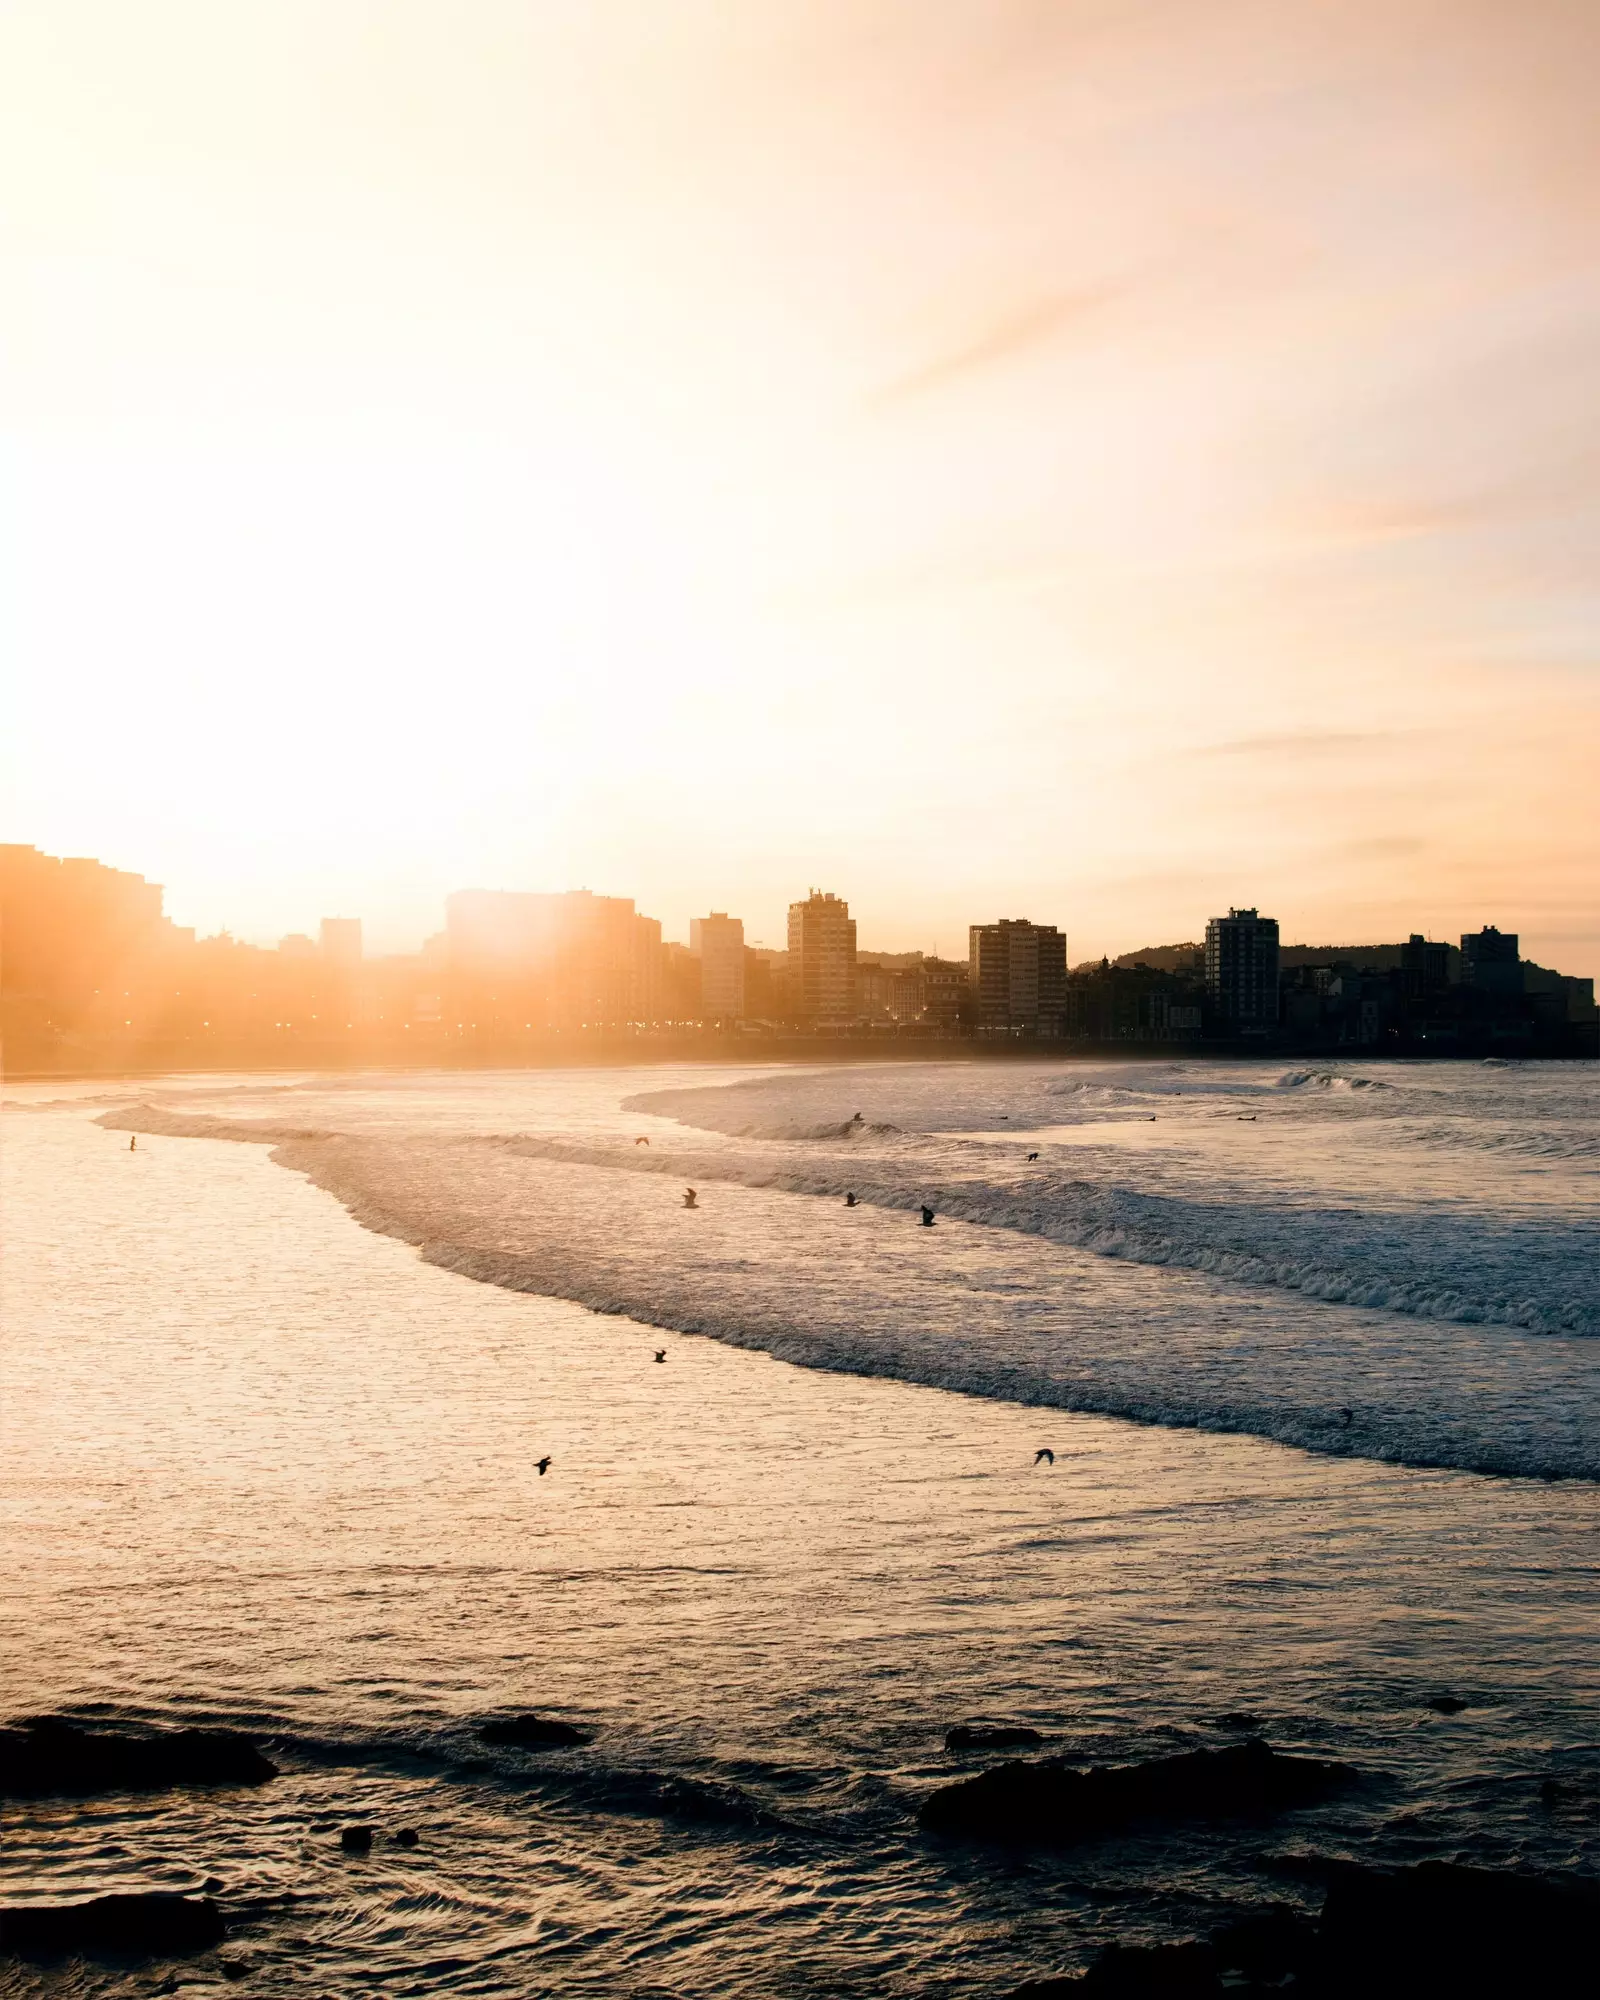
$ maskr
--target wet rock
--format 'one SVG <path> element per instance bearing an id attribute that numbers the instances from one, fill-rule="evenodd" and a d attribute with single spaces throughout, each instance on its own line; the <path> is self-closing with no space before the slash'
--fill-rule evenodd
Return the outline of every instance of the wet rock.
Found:
<path id="1" fill-rule="evenodd" d="M 1259 1732 L 1264 1725 L 1263 1719 L 1253 1713 L 1242 1711 L 1230 1711 L 1213 1718 L 1214 1726 L 1222 1729 L 1247 1731 L 1253 1733 Z"/>
<path id="2" fill-rule="evenodd" d="M 370 1826 L 359 1825 L 342 1828 L 339 1839 L 341 1848 L 346 1853 L 365 1854 L 371 1851 L 376 1831 Z"/>
<path id="3" fill-rule="evenodd" d="M 1452 1716 L 1460 1713 L 1472 1706 L 1466 1700 L 1450 1695 L 1441 1695 L 1428 1699 L 1423 1705 L 1428 1709 L 1441 1715 Z"/>
<path id="4" fill-rule="evenodd" d="M 1201 1941 L 1154 1947 L 1109 1947 L 1083 1975 L 1033 1981 L 1015 1990 L 1011 2000 L 1063 2000 L 1077 1994 L 1176 2000 L 1243 2000 L 1290 1992 L 1309 2000 L 1525 2000 L 1555 2000 L 1592 1993 L 1600 1954 L 1600 1893 L 1591 1886 L 1547 1881 L 1436 1862 L 1390 1872 L 1346 1864 L 1326 1864 L 1331 1882 L 1318 1920 L 1284 1907 L 1245 1916 Z"/>
<path id="5" fill-rule="evenodd" d="M 1311 1971 L 1313 1991 L 1321 1993 L 1506 1995 L 1562 1995 L 1590 1991 L 1600 1957 L 1600 1893 L 1591 1887 L 1437 1862 L 1389 1872 L 1349 1865 L 1334 1872 L 1321 1915 L 1319 1949 Z"/>
<path id="6" fill-rule="evenodd" d="M 87 1796 L 116 1791 L 150 1791 L 190 1785 L 257 1785 L 278 1776 L 277 1767 L 260 1754 L 248 1737 L 229 1731 L 179 1730 L 136 1735 L 86 1729 L 64 1718 L 43 1716 L 0 1731 L 0 1797 Z"/>
<path id="7" fill-rule="evenodd" d="M 77 1904 L 0 1909 L 0 1949 L 13 1955 L 47 1957 L 101 1952 L 132 1956 L 171 1956 L 206 1950 L 220 1942 L 226 1933 L 222 1913 L 209 1898 L 188 1898 L 174 1893 L 154 1892 L 105 1896 Z"/>
<path id="8" fill-rule="evenodd" d="M 417 1830 L 408 1827 L 399 1829 L 394 1836 L 395 1843 L 404 1848 L 413 1848 L 418 1845 L 419 1837 Z"/>
<path id="9" fill-rule="evenodd" d="M 1261 1817 L 1322 1801 L 1358 1779 L 1347 1766 L 1275 1753 L 1260 1738 L 1220 1750 L 1191 1752 L 1128 1766 L 1072 1770 L 1057 1763 L 1012 1761 L 932 1793 L 920 1811 L 924 1830 L 966 1839 L 1049 1845 L 1069 1845 L 1148 1822 Z"/>
<path id="10" fill-rule="evenodd" d="M 1198 1941 L 1151 1947 L 1110 1946 L 1087 1972 L 1079 1976 L 1031 1982 L 1015 1990 L 1009 2000 L 1067 2000 L 1067 1996 L 1090 1995 L 1113 1996 L 1113 2000 L 1175 2000 L 1208 2000 L 1224 1991 L 1219 1979 L 1217 1957 L 1210 1946 Z"/>
<path id="11" fill-rule="evenodd" d="M 1042 1743 L 1044 1739 L 1040 1732 L 1024 1726 L 1003 1726 L 959 1725 L 947 1730 L 945 1737 L 945 1748 L 954 1751 L 982 1749 L 1033 1747 Z"/>
<path id="12" fill-rule="evenodd" d="M 589 1731 L 561 1721 L 546 1719 L 530 1712 L 491 1719 L 479 1725 L 477 1733 L 487 1742 L 525 1747 L 558 1747 L 586 1744 L 592 1739 Z"/>

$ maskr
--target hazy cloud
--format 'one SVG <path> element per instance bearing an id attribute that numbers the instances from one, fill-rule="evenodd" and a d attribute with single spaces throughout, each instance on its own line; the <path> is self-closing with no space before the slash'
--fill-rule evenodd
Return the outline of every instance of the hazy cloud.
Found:
<path id="1" fill-rule="evenodd" d="M 1087 319 L 1125 294 L 1126 286 L 1108 284 L 1088 291 L 1050 295 L 1034 300 L 955 349 L 936 356 L 880 386 L 868 397 L 868 407 L 877 411 L 923 397 L 1049 340 L 1072 322 Z"/>
<path id="2" fill-rule="evenodd" d="M 1430 733 L 1415 730 L 1343 731 L 1310 729 L 1302 731 L 1246 737 L 1199 747 L 1189 754 L 1198 757 L 1248 756 L 1309 757 L 1371 751 Z"/>

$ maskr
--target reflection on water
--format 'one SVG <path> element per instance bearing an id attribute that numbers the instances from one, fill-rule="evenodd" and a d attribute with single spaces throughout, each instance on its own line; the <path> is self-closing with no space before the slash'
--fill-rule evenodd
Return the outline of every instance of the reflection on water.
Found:
<path id="1" fill-rule="evenodd" d="M 1592 1854 L 1593 1821 L 1540 1803 L 1539 1781 L 1593 1765 L 1596 1490 L 1410 1469 L 790 1367 L 710 1340 L 661 1336 L 629 1320 L 469 1281 L 353 1224 L 330 1196 L 237 1143 L 119 1137 L 64 1111 L 7 1121 L 0 1708 L 12 1715 L 95 1702 L 147 1719 L 231 1719 L 280 1738 L 285 1777 L 257 1792 L 5 1808 L 6 1900 L 221 1880 L 242 1928 L 230 1946 L 258 1992 L 986 1993 L 1077 1962 L 1106 1936 L 1173 1935 L 1228 1903 L 1284 1894 L 1253 1863 L 1281 1847 L 1571 1866 Z M 1214 1718 L 1236 1709 L 1374 1774 L 1362 1794 L 1274 1829 L 1129 1841 L 1027 1864 L 926 1842 L 910 1823 L 920 1792 L 958 1765 L 940 1746 L 954 1720 L 1030 1721 L 1070 1755 L 1118 1756 L 1220 1737 Z M 471 1719 L 513 1704 L 592 1723 L 587 1749 L 527 1754 L 482 1745 Z M 352 1820 L 421 1829 L 420 1846 L 342 1857 L 335 1829 Z M 768 1189 L 752 1271 L 812 1203 Z M 120 1971 L 38 1975 L 38 1990 L 137 1990 Z M 541 1164 L 540 1200 L 600 1169 Z M 1422 1706 L 1443 1691 L 1472 1704 L 1449 1720 Z"/>

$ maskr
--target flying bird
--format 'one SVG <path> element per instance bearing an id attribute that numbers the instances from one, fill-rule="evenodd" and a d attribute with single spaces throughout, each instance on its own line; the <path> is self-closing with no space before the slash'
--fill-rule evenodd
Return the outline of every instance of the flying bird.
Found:
<path id="1" fill-rule="evenodd" d="M 663 1349 L 654 1351 L 654 1361 L 659 1364 L 664 1364 L 667 1355 L 667 1351 Z"/>
<path id="2" fill-rule="evenodd" d="M 697 1208 L 697 1194 L 693 1187 L 686 1189 L 683 1198 L 683 1206 L 688 1209 Z"/>
<path id="3" fill-rule="evenodd" d="M 539 1476 L 543 1477 L 553 1461 L 551 1457 L 547 1455 L 541 1458 L 537 1463 L 537 1469 Z"/>
<path id="4" fill-rule="evenodd" d="M 1054 1465 L 1054 1452 L 1049 1448 L 1040 1448 L 1036 1453 L 1034 1463 L 1035 1467 L 1042 1462 Z"/>

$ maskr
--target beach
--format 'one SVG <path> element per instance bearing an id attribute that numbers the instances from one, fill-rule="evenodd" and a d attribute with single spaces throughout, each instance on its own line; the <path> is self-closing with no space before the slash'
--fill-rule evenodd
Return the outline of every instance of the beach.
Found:
<path id="1" fill-rule="evenodd" d="M 1201 1064 L 600 1073 L 10 1086 L 6 1121 L 3 1712 L 247 1730 L 280 1768 L 270 1785 L 4 1806 L 9 1901 L 219 1884 L 231 1964 L 260 1992 L 993 1995 L 1089 1963 L 1099 1946 L 1196 1935 L 1223 1914 L 1314 1894 L 1283 1865 L 1306 1852 L 1391 1866 L 1434 1856 L 1581 1878 L 1596 1866 L 1600 1408 L 1596 1395 L 1594 1085 L 1579 1068 L 1357 1065 L 1320 1073 Z M 943 1746 L 958 1723 L 1024 1724 L 1071 1763 L 1116 1763 L 1252 1734 L 1359 1770 L 1357 1790 L 1269 1825 L 1141 1830 L 1059 1854 L 998 1852 L 921 1833 L 919 1802 L 985 1761 Z M 490 1744 L 479 1725 L 523 1709 L 572 1723 L 590 1740 L 549 1750 Z M 139 1972 L 21 1972 L 24 1991 L 142 1992 Z M 377 1829 L 370 1855 L 340 1850 L 349 1823 Z"/>

